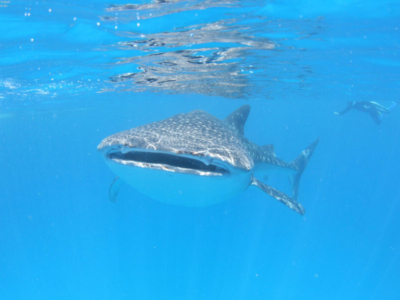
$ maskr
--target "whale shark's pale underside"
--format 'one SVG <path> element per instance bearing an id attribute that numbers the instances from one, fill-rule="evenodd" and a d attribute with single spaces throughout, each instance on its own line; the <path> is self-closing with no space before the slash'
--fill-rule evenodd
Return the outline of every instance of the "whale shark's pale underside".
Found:
<path id="1" fill-rule="evenodd" d="M 245 105 L 230 114 L 225 120 L 221 120 L 202 110 L 196 110 L 188 113 L 176 115 L 168 119 L 144 125 L 109 136 L 100 143 L 98 149 L 103 155 L 108 165 L 118 176 L 113 182 L 110 188 L 109 195 L 111 200 L 115 201 L 122 182 L 125 182 L 149 197 L 166 203 L 189 206 L 204 206 L 218 203 L 239 194 L 251 186 L 255 186 L 300 214 L 304 214 L 304 209 L 297 201 L 300 178 L 319 140 L 318 138 L 294 160 L 290 162 L 286 162 L 275 156 L 273 145 L 259 146 L 244 138 L 244 126 L 250 111 L 250 106 Z M 262 182 L 255 177 L 264 178 L 277 171 L 283 171 L 287 173 L 291 181 L 292 187 L 292 195 L 290 196 Z"/>

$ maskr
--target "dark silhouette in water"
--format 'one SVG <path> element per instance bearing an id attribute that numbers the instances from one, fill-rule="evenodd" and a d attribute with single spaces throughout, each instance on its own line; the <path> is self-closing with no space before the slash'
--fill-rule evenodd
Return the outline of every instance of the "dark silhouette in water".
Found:
<path id="1" fill-rule="evenodd" d="M 338 112 L 334 112 L 335 115 L 342 115 L 353 109 L 363 112 L 369 113 L 372 118 L 377 125 L 380 125 L 383 118 L 385 116 L 390 113 L 390 112 L 397 104 L 396 102 L 392 102 L 392 104 L 387 108 L 375 102 L 371 101 L 349 101 L 348 104 L 347 108 L 342 111 Z"/>

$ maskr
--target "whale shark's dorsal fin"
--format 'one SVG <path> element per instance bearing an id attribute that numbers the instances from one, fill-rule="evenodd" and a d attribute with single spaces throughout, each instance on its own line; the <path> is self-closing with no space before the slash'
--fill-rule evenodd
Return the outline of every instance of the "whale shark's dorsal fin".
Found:
<path id="1" fill-rule="evenodd" d="M 270 144 L 266 145 L 265 145 L 261 147 L 263 151 L 264 151 L 274 156 L 276 156 L 275 153 L 274 149 L 274 145 Z"/>
<path id="2" fill-rule="evenodd" d="M 250 111 L 250 106 L 248 105 L 244 105 L 239 108 L 230 114 L 225 120 L 225 122 L 232 126 L 242 135 L 244 135 L 244 126 L 245 124 Z"/>

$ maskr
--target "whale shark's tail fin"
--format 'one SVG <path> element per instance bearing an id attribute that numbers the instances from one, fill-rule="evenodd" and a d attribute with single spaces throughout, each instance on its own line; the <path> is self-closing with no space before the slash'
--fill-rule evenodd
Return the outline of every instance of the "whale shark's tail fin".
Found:
<path id="1" fill-rule="evenodd" d="M 320 138 L 317 138 L 311 145 L 301 152 L 301 153 L 296 159 L 289 163 L 289 166 L 293 169 L 297 171 L 294 175 L 289 178 L 291 182 L 292 186 L 292 198 L 297 201 L 299 189 L 299 184 L 302 174 L 306 167 L 310 158 L 311 158 L 315 148 L 319 142 Z"/>
<path id="2" fill-rule="evenodd" d="M 303 172 L 306 167 L 308 162 L 312 155 L 315 148 L 319 141 L 319 137 L 295 159 L 291 162 L 286 164 L 285 168 L 286 167 L 296 171 L 290 178 L 292 186 L 292 197 L 291 197 L 280 191 L 260 181 L 253 176 L 252 177 L 251 185 L 255 186 L 259 188 L 266 193 L 287 206 L 298 213 L 302 215 L 305 213 L 303 206 L 299 203 L 297 201 L 299 186 L 300 179 Z M 264 150 L 275 156 L 272 145 L 264 146 Z"/>

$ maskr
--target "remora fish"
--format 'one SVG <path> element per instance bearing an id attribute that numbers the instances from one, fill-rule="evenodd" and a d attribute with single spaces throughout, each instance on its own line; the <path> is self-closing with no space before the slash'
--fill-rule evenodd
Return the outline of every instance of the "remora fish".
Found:
<path id="1" fill-rule="evenodd" d="M 300 214 L 304 214 L 305 210 L 297 201 L 300 178 L 319 140 L 317 139 L 292 162 L 286 162 L 276 157 L 273 145 L 259 146 L 253 143 L 244 137 L 244 126 L 250 111 L 250 105 L 244 105 L 229 115 L 225 120 L 221 120 L 202 110 L 197 110 L 187 113 L 176 115 L 168 119 L 144 125 L 112 135 L 104 139 L 98 147 L 112 171 L 118 175 L 110 187 L 109 194 L 111 201 L 115 202 L 121 183 L 121 179 L 142 193 L 154 199 L 167 203 L 188 206 L 206 206 L 221 202 L 243 192 L 250 186 L 256 186 L 266 193 Z M 286 171 L 292 183 L 292 197 L 258 180 L 255 176 L 266 176 L 277 171 Z"/>

